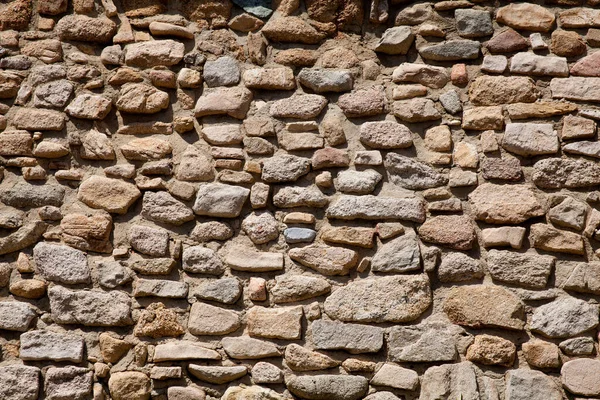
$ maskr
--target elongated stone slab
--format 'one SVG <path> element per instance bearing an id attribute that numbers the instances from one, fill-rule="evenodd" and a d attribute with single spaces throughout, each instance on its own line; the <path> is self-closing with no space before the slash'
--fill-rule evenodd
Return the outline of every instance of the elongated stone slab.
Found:
<path id="1" fill-rule="evenodd" d="M 392 220 L 404 220 L 416 222 L 423 222 L 425 219 L 425 207 L 422 200 L 414 198 L 402 198 L 382 197 L 370 195 L 361 196 L 343 195 L 331 204 L 327 210 L 327 216 L 330 218 L 346 220 L 357 219 L 375 220 L 379 219 Z"/>
<path id="2" fill-rule="evenodd" d="M 48 360 L 57 362 L 62 361 L 69 361 L 77 363 L 81 362 L 83 358 L 84 346 L 84 341 L 83 337 L 71 334 L 64 334 L 40 330 L 23 333 L 20 337 L 20 348 L 19 355 L 22 360 Z"/>
<path id="3" fill-rule="evenodd" d="M 570 77 L 568 78 L 555 78 L 551 80 L 550 87 L 553 98 L 562 98 L 572 100 L 591 102 L 600 102 L 600 78 L 591 77 Z"/>

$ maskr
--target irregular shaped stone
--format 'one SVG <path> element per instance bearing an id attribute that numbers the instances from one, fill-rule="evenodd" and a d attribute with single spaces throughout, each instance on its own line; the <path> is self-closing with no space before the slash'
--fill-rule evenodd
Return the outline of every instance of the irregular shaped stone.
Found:
<path id="1" fill-rule="evenodd" d="M 550 225 L 539 223 L 531 226 L 530 239 L 533 247 L 547 251 L 574 254 L 585 254 L 585 249 L 583 239 L 580 235 L 575 233 L 556 229 Z"/>
<path id="2" fill-rule="evenodd" d="M 344 94 L 339 97 L 337 104 L 343 112 L 346 117 L 355 118 L 365 117 L 378 115 L 384 113 L 386 108 L 386 97 L 382 87 L 380 86 L 370 87 L 371 88 L 360 89 L 353 92 Z"/>
<path id="3" fill-rule="evenodd" d="M 295 181 L 302 176 L 308 173 L 310 169 L 310 161 L 309 159 L 291 155 L 281 155 L 279 156 L 272 157 L 264 161 L 261 178 L 266 182 L 272 183 L 287 182 L 291 182 Z"/>
<path id="4" fill-rule="evenodd" d="M 292 394 L 310 400 L 357 400 L 364 397 L 369 387 L 367 379 L 361 376 L 349 375 L 318 375 L 316 376 L 292 376 L 286 377 L 286 385 Z"/>
<path id="5" fill-rule="evenodd" d="M 511 120 L 534 118 L 544 118 L 569 113 L 577 110 L 577 106 L 569 103 L 545 101 L 540 101 L 533 103 L 522 103 L 510 104 L 505 107 L 508 112 Z"/>
<path id="6" fill-rule="evenodd" d="M 435 107 L 435 105 L 432 100 L 424 98 L 414 98 L 416 99 L 395 101 L 393 105 L 393 114 L 398 118 L 403 121 L 414 123 L 436 120 L 441 118 L 441 115 Z"/>
<path id="7" fill-rule="evenodd" d="M 520 3 L 518 4 L 512 4 L 500 8 L 496 14 L 496 21 L 509 26 L 513 28 L 538 32 L 548 32 L 552 27 L 555 21 L 555 14 L 540 5 L 528 3 Z"/>
<path id="8" fill-rule="evenodd" d="M 327 34 L 317 31 L 316 29 L 301 18 L 296 16 L 284 16 L 286 17 L 272 18 L 264 25 L 261 31 L 268 39 L 277 42 L 296 42 L 308 44 L 316 44 L 325 38 Z"/>
<path id="9" fill-rule="evenodd" d="M 256 213 L 258 212 L 254 212 L 247 216 L 242 222 L 241 228 L 255 244 L 264 244 L 277 239 L 279 236 L 279 224 L 272 214 L 268 212 Z"/>
<path id="10" fill-rule="evenodd" d="M 103 44 L 109 43 L 117 31 L 117 26 L 114 22 L 107 18 L 93 18 L 83 15 L 72 14 L 74 15 L 68 15 L 60 19 L 56 25 L 55 29 L 62 41 L 74 41 L 89 42 Z"/>
<path id="11" fill-rule="evenodd" d="M 194 214 L 190 208 L 166 192 L 146 192 L 143 197 L 142 209 L 141 213 L 144 218 L 154 221 L 176 225 L 180 225 L 194 219 Z"/>
<path id="12" fill-rule="evenodd" d="M 518 253 L 510 251 L 493 250 L 489 250 L 487 258 L 488 269 L 494 280 L 505 282 L 521 286 L 540 289 L 546 287 L 548 279 L 554 264 L 554 257 L 545 255 L 540 255 L 533 253 Z"/>
<path id="13" fill-rule="evenodd" d="M 561 369 L 561 379 L 564 387 L 571 393 L 587 396 L 596 396 L 600 395 L 600 383 L 596 378 L 597 374 L 600 373 L 600 364 L 597 360 L 583 359 L 577 359 L 566 362 Z"/>
<path id="14" fill-rule="evenodd" d="M 534 310 L 531 321 L 531 329 L 547 337 L 554 338 L 564 338 L 576 336 L 597 326 L 598 324 L 598 306 L 586 302 L 572 297 L 563 297 L 557 299 L 550 303 L 538 307 Z"/>
<path id="15" fill-rule="evenodd" d="M 169 98 L 167 93 L 159 90 L 150 85 L 139 83 L 125 84 L 121 90 L 118 98 L 115 104 L 118 110 L 123 112 L 141 114 L 153 114 L 167 108 L 169 104 Z"/>
<path id="16" fill-rule="evenodd" d="M 463 129 L 482 130 L 501 130 L 504 125 L 504 117 L 502 111 L 502 107 L 496 106 L 489 106 L 487 107 L 477 107 L 466 110 L 464 109 L 462 125 Z"/>
<path id="17" fill-rule="evenodd" d="M 503 147 L 507 150 L 522 156 L 530 156 L 548 154 L 555 154 L 559 148 L 557 132 L 553 128 L 552 124 L 516 123 L 508 123 L 506 128 L 502 143 Z"/>
<path id="18" fill-rule="evenodd" d="M 327 104 L 327 99 L 323 96 L 315 94 L 294 94 L 293 96 L 275 101 L 270 108 L 270 115 L 276 118 L 312 119 L 318 116 Z"/>
<path id="19" fill-rule="evenodd" d="M 33 139 L 30 133 L 26 131 L 5 131 L 0 136 L 0 155 L 7 156 L 32 156 Z"/>
<path id="20" fill-rule="evenodd" d="M 60 324 L 81 324 L 87 326 L 126 326 L 132 324 L 130 313 L 131 305 L 131 301 L 129 297 L 126 293 L 118 291 L 105 292 L 87 291 L 72 291 L 60 286 L 54 286 L 47 290 L 50 303 L 50 308 L 54 321 Z"/>
<path id="21" fill-rule="evenodd" d="M 225 262 L 231 269 L 241 271 L 250 271 L 261 272 L 282 270 L 284 266 L 283 253 L 267 252 L 259 252 L 252 250 L 245 246 L 235 245 L 230 248 L 225 258 Z"/>
<path id="22" fill-rule="evenodd" d="M 559 56 L 568 57 L 576 57 L 585 54 L 587 49 L 583 38 L 575 32 L 562 30 L 557 30 L 552 33 L 551 37 L 552 39 L 550 48 L 553 53 Z"/>
<path id="23" fill-rule="evenodd" d="M 581 28 L 594 27 L 598 26 L 599 17 L 598 11 L 591 8 L 585 8 L 576 7 L 559 12 L 559 18 L 562 27 L 569 28 Z"/>
<path id="24" fill-rule="evenodd" d="M 108 383 L 109 391 L 114 400 L 150 400 L 151 380 L 146 374 L 136 371 L 112 372 Z"/>
<path id="25" fill-rule="evenodd" d="M 35 311 L 26 303 L 14 301 L 4 301 L 0 303 L 0 329 L 11 331 L 15 331 L 24 332 L 28 329 L 36 315 Z"/>
<path id="26" fill-rule="evenodd" d="M 203 381 L 216 384 L 222 384 L 230 382 L 240 378 L 247 374 L 247 368 L 244 366 L 203 366 L 195 364 L 189 364 L 188 367 L 189 372 L 195 377 Z"/>
<path id="27" fill-rule="evenodd" d="M 73 92 L 73 84 L 66 80 L 57 80 L 59 81 L 48 82 L 37 87 L 34 93 L 34 104 L 36 107 L 51 108 L 64 108 Z"/>
<path id="28" fill-rule="evenodd" d="M 430 307 L 432 301 L 430 283 L 426 275 L 406 275 L 404 276 L 389 276 L 363 279 L 352 282 L 338 289 L 327 298 L 324 304 L 325 312 L 331 317 L 342 321 L 371 322 L 408 322 L 416 319 Z"/>
<path id="29" fill-rule="evenodd" d="M 375 374 L 370 381 L 370 385 L 391 387 L 396 389 L 413 391 L 417 389 L 419 382 L 419 378 L 417 372 L 391 363 L 385 363 Z"/>
<path id="30" fill-rule="evenodd" d="M 313 186 L 306 187 L 288 186 L 277 188 L 273 196 L 273 204 L 277 207 L 283 208 L 302 207 L 313 207 L 320 208 L 324 207 L 328 204 L 329 200 L 317 187 Z"/>
<path id="31" fill-rule="evenodd" d="M 117 179 L 113 179 L 95 175 L 83 181 L 78 190 L 78 199 L 87 205 L 93 208 L 100 208 L 112 213 L 125 214 L 130 206 L 140 197 L 141 193 L 133 184 Z"/>
<path id="32" fill-rule="evenodd" d="M 241 294 L 240 284 L 236 278 L 223 278 L 209 281 L 201 284 L 194 290 L 194 295 L 202 299 L 220 302 L 226 304 L 231 304 L 235 303 Z"/>
<path id="33" fill-rule="evenodd" d="M 155 257 L 166 256 L 168 253 L 169 234 L 166 230 L 153 228 L 141 225 L 134 225 L 129 229 L 128 236 L 130 245 L 140 253 Z"/>
<path id="34" fill-rule="evenodd" d="M 222 184 L 220 183 L 209 183 L 199 187 L 194 205 L 193 210 L 196 215 L 201 215 L 215 217 L 234 218 L 240 215 L 242 208 L 250 193 L 250 190 L 242 187 Z"/>
<path id="35" fill-rule="evenodd" d="M 376 47 L 375 46 L 375 51 L 387 54 L 395 55 L 402 54 L 406 54 L 410 48 L 414 40 L 414 35 L 409 26 L 395 26 L 395 27 L 387 29 L 383 34 Z"/>
<path id="36" fill-rule="evenodd" d="M 479 106 L 502 105 L 508 103 L 520 103 L 518 102 L 528 103 L 535 102 L 539 95 L 531 78 L 521 77 L 487 76 L 481 76 L 475 79 L 469 88 L 469 97 L 472 103 Z"/>
<path id="37" fill-rule="evenodd" d="M 259 337 L 289 340 L 296 340 L 300 339 L 302 330 L 301 323 L 303 312 L 302 306 L 287 307 L 269 308 L 254 306 L 248 310 L 246 314 L 247 320 L 247 330 L 249 335 L 255 337 Z"/>
<path id="38" fill-rule="evenodd" d="M 477 380 L 473 364 L 469 362 L 460 362 L 462 363 L 430 367 L 422 376 L 420 399 L 425 400 L 444 398 L 445 397 L 449 399 L 458 398 L 462 398 L 462 400 L 476 400 L 480 398 L 477 388 Z"/>
<path id="39" fill-rule="evenodd" d="M 286 347 L 284 356 L 287 366 L 294 371 L 310 371 L 321 370 L 335 367 L 339 365 L 339 362 L 323 354 L 309 350 L 297 344 L 291 344 Z"/>
<path id="40" fill-rule="evenodd" d="M 350 269 L 354 267 L 358 261 L 358 253 L 352 250 L 339 247 L 334 247 L 322 245 L 312 245 L 304 247 L 291 249 L 288 254 L 291 259 L 317 271 L 325 275 L 347 275 Z"/>
<path id="41" fill-rule="evenodd" d="M 225 392 L 222 398 L 224 400 L 236 400 L 251 399 L 255 398 L 259 399 L 278 400 L 284 400 L 283 396 L 273 390 L 261 387 L 262 386 L 230 386 Z M 180 400 L 189 400 L 188 398 Z"/>
<path id="42" fill-rule="evenodd" d="M 132 293 L 134 297 L 146 297 L 150 296 L 154 297 L 177 298 L 186 298 L 188 291 L 187 283 L 167 280 L 149 279 L 137 279 L 133 285 L 133 291 Z"/>
<path id="43" fill-rule="evenodd" d="M 469 281 L 469 280 L 482 278 L 484 274 L 481 266 L 478 261 L 462 253 L 455 252 L 457 253 L 449 253 L 444 256 L 438 268 L 438 276 L 441 282 L 454 282 Z"/>
<path id="44" fill-rule="evenodd" d="M 86 283 L 90 283 L 90 271 L 85 253 L 67 246 L 56 244 L 41 242 L 36 245 L 33 250 L 33 254 L 37 272 L 45 278 L 52 281 L 69 284 Z"/>
<path id="45" fill-rule="evenodd" d="M 170 342 L 156 345 L 153 360 L 156 362 L 170 361 L 189 360 L 207 359 L 208 360 L 217 360 L 221 359 L 219 353 L 213 350 L 203 347 L 197 343 L 183 340 L 181 340 L 174 342 Z"/>
<path id="46" fill-rule="evenodd" d="M 421 269 L 420 260 L 420 251 L 417 239 L 415 235 L 405 235 L 394 239 L 386 243 L 380 247 L 371 260 L 371 270 L 377 272 L 387 272 L 402 273 Z"/>
<path id="47" fill-rule="evenodd" d="M 546 158 L 535 163 L 532 178 L 536 186 L 546 189 L 573 188 L 584 188 L 598 185 L 600 182 L 600 168 L 596 163 L 583 160 L 566 159 L 556 158 Z"/>
<path id="48" fill-rule="evenodd" d="M 105 134 L 101 133 L 94 129 L 91 129 L 82 139 L 82 146 L 80 149 L 80 155 L 82 159 L 97 160 L 115 160 L 115 155 L 114 148 L 111 141 Z"/>
<path id="49" fill-rule="evenodd" d="M 159 66 L 172 66 L 178 64 L 183 58 L 185 49 L 184 44 L 173 40 L 154 40 L 152 41 L 142 42 L 130 44 L 125 47 L 125 63 L 128 65 L 141 68 L 149 68 Z"/>
<path id="50" fill-rule="evenodd" d="M 331 321 L 319 319 L 313 322 L 311 326 L 313 343 L 317 349 L 326 350 L 344 350 L 352 354 L 367 353 L 378 352 L 383 345 L 383 329 L 378 327 L 355 324 L 345 324 L 338 321 Z"/>
<path id="51" fill-rule="evenodd" d="M 71 334 L 64 334 L 41 330 L 36 330 L 23 333 L 20 337 L 20 344 L 19 357 L 24 360 L 30 361 L 49 360 L 54 362 L 69 361 L 76 363 L 80 363 L 83 359 L 84 347 L 84 341 L 83 337 Z"/>
<path id="52" fill-rule="evenodd" d="M 576 292 L 589 293 L 600 293 L 600 264 L 594 261 L 586 262 L 564 261 L 559 261 L 556 265 L 556 286 L 561 287 L 567 290 L 571 290 Z"/>
<path id="53" fill-rule="evenodd" d="M 506 385 L 505 396 L 506 400 L 524 400 L 528 399 L 537 400 L 560 400 L 563 396 L 560 390 L 551 378 L 540 371 L 520 369 L 507 371 L 506 378 Z"/>
<path id="54" fill-rule="evenodd" d="M 594 340 L 589 337 L 579 337 L 577 338 L 568 339 L 563 341 L 559 344 L 559 348 L 567 355 L 575 356 L 590 355 L 594 352 Z"/>
<path id="55" fill-rule="evenodd" d="M 510 68 L 510 72 L 513 73 L 537 76 L 552 76 L 563 77 L 568 76 L 569 70 L 566 58 L 562 57 L 541 56 L 526 52 L 522 52 L 515 55 L 511 58 Z"/>
<path id="56" fill-rule="evenodd" d="M 249 109 L 253 97 L 252 92 L 245 88 L 241 87 L 233 87 L 231 88 L 219 88 L 206 93 L 199 97 L 194 110 L 196 117 L 202 117 L 210 115 L 221 115 L 225 114 L 237 119 L 244 119 Z"/>
<path id="57" fill-rule="evenodd" d="M 475 59 L 479 57 L 480 45 L 479 41 L 467 40 L 452 40 L 420 48 L 418 49 L 420 56 L 427 60 L 438 61 L 453 61 Z"/>
<path id="58" fill-rule="evenodd" d="M 347 170 L 339 173 L 335 185 L 336 189 L 342 193 L 357 194 L 368 194 L 372 192 L 377 184 L 381 181 L 382 177 L 377 171 L 373 170 L 355 171 Z"/>
<path id="59" fill-rule="evenodd" d="M 275 285 L 270 288 L 271 298 L 275 303 L 281 303 L 296 302 L 320 296 L 331 292 L 331 285 L 324 279 L 317 277 L 298 275 L 280 275 L 275 278 Z"/>
<path id="60" fill-rule="evenodd" d="M 423 223 L 418 229 L 419 236 L 423 241 L 450 247 L 457 250 L 468 250 L 472 248 L 475 237 L 475 233 L 471 224 L 471 219 L 464 215 L 443 215 L 430 218 Z"/>
<path id="61" fill-rule="evenodd" d="M 454 15 L 458 33 L 461 37 L 472 38 L 483 37 L 491 35 L 494 33 L 490 13 L 485 10 L 463 9 L 456 9 Z"/>
<path id="62" fill-rule="evenodd" d="M 240 71 L 238 63 L 235 59 L 229 56 L 224 56 L 212 61 L 207 61 L 204 66 L 203 73 L 203 77 L 208 87 L 228 86 L 235 85 L 240 81 Z"/>
<path id="63" fill-rule="evenodd" d="M 600 53 L 593 53 L 585 57 L 583 57 L 579 60 L 572 66 L 570 71 L 571 75 L 587 77 L 600 77 L 600 72 L 598 71 L 598 67 L 600 64 Z"/>
<path id="64" fill-rule="evenodd" d="M 232 332 L 236 330 L 240 327 L 240 318 L 237 312 L 217 307 L 204 303 L 197 302 L 193 304 L 190 313 L 188 324 L 188 330 L 195 335 L 224 335 Z"/>
<path id="65" fill-rule="evenodd" d="M 183 250 L 182 263 L 182 267 L 185 271 L 193 273 L 201 273 L 213 275 L 219 275 L 223 273 L 225 269 L 225 267 L 220 259 L 214 250 L 200 246 L 193 246 Z"/>
<path id="66" fill-rule="evenodd" d="M 256 359 L 280 356 L 280 352 L 274 344 L 265 341 L 244 336 L 238 337 L 224 337 L 221 341 L 224 350 L 229 357 L 236 359 Z"/>
<path id="67" fill-rule="evenodd" d="M 391 182 L 407 189 L 418 190 L 426 189 L 444 185 L 448 182 L 448 178 L 443 174 L 423 163 L 417 161 L 412 158 L 391 152 L 386 155 L 385 163 Z"/>
<path id="68" fill-rule="evenodd" d="M 349 70 L 326 69 L 316 68 L 310 68 L 312 69 L 303 68 L 298 75 L 298 79 L 301 84 L 306 87 L 317 93 L 332 92 L 342 92 L 352 90 L 353 84 L 353 79 Z"/>
<path id="69" fill-rule="evenodd" d="M 16 364 L 12 364 L 6 366 L 0 367 L 0 397 L 7 400 L 34 400 L 38 399 L 40 380 L 40 372 L 39 368 L 31 366 L 27 366 Z"/>
<path id="70" fill-rule="evenodd" d="M 499 33 L 487 42 L 485 46 L 492 53 L 512 53 L 521 50 L 527 49 L 529 44 L 526 39 L 514 30 L 510 28 L 507 28 Z"/>
<path id="71" fill-rule="evenodd" d="M 536 339 L 522 344 L 523 354 L 528 364 L 533 367 L 545 369 L 552 368 L 557 368 L 561 365 L 560 356 L 560 352 L 559 348 L 556 344 Z"/>
<path id="72" fill-rule="evenodd" d="M 389 332 L 388 341 L 387 339 L 389 359 L 398 362 L 437 362 L 452 361 L 456 359 L 457 355 L 457 346 L 461 338 L 464 334 L 464 330 L 456 325 L 440 322 L 426 322 L 418 325 L 404 326 L 394 326 Z"/>
<path id="73" fill-rule="evenodd" d="M 490 223 L 503 224 L 501 223 L 516 224 L 524 222 L 528 219 L 544 215 L 546 211 L 545 202 L 532 188 L 524 185 L 498 185 L 490 183 L 485 183 L 476 188 L 469 196 L 470 201 L 477 219 Z"/>
<path id="74" fill-rule="evenodd" d="M 447 297 L 444 303 L 443 308 L 451 321 L 456 324 L 475 328 L 490 327 L 496 327 L 515 330 L 522 330 L 525 324 L 524 319 L 524 308 L 523 304 L 516 295 L 506 289 L 498 286 L 478 285 L 464 286 L 453 289 Z"/>
<path id="75" fill-rule="evenodd" d="M 362 124 L 360 128 L 360 139 L 363 144 L 375 149 L 387 149 L 406 148 L 411 147 L 413 143 L 411 131 L 406 126 L 390 121 L 383 121 L 379 122 L 367 122 Z"/>
<path id="76" fill-rule="evenodd" d="M 394 82 L 412 82 L 419 83 L 428 87 L 435 88 L 443 88 L 450 79 L 450 76 L 445 68 L 441 67 L 424 64 L 410 63 L 403 63 L 394 70 L 392 77 Z"/>
<path id="77" fill-rule="evenodd" d="M 485 335 L 477 335 L 473 344 L 468 349 L 466 358 L 470 361 L 487 365 L 501 365 L 509 367 L 513 364 L 516 354 L 516 346 L 510 341 L 497 336 Z"/>
<path id="78" fill-rule="evenodd" d="M 423 201 L 415 198 L 404 198 L 382 197 L 370 195 L 361 196 L 343 195 L 327 208 L 327 216 L 330 218 L 346 220 L 355 219 L 377 220 L 381 219 L 388 220 L 406 220 L 416 222 L 423 222 L 425 219 L 425 209 Z"/>

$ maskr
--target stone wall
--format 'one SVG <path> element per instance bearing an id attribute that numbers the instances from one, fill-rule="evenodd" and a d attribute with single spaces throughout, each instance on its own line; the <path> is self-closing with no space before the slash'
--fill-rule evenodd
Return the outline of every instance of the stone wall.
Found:
<path id="1" fill-rule="evenodd" d="M 1 0 L 0 13 L 0 400 L 205 400 L 357 400 L 552 400 L 600 397 L 600 362 L 597 358 L 600 282 L 600 145 L 595 136 L 600 115 L 600 8 L 598 0 L 547 0 L 533 3 L 499 1 L 297 0 Z"/>

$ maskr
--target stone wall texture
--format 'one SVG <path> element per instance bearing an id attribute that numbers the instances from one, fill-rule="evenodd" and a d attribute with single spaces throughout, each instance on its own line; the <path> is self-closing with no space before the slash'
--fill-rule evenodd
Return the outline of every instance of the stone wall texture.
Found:
<path id="1" fill-rule="evenodd" d="M 459 0 L 428 2 L 385 0 L 0 0 L 0 400 L 285 400 L 548 400 L 600 398 L 600 360 L 598 356 L 600 281 L 600 143 L 596 135 L 600 106 L 600 0 L 544 0 L 529 2 Z"/>

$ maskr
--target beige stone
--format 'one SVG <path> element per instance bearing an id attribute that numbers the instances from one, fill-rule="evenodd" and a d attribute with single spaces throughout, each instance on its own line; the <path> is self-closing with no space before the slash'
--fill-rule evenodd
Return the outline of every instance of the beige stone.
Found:
<path id="1" fill-rule="evenodd" d="M 141 192 L 132 184 L 121 180 L 102 177 L 95 175 L 83 181 L 79 188 L 78 193 L 78 199 L 92 208 L 100 208 L 112 213 L 125 214 L 131 205 L 141 196 Z"/>
<path id="2" fill-rule="evenodd" d="M 470 361 L 487 365 L 500 365 L 508 367 L 511 367 L 514 361 L 516 354 L 516 346 L 509 340 L 494 336 L 484 334 L 476 336 L 472 345 L 468 348 L 466 357 Z"/>
<path id="3" fill-rule="evenodd" d="M 255 306 L 250 309 L 247 314 L 247 327 L 249 336 L 290 340 L 296 340 L 301 338 L 301 322 L 303 314 L 303 310 L 301 306 L 270 308 Z"/>

